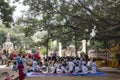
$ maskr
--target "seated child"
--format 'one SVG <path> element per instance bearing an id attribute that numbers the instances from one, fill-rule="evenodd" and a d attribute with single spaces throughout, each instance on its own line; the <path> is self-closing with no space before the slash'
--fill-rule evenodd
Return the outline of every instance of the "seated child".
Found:
<path id="1" fill-rule="evenodd" d="M 62 73 L 67 73 L 67 69 L 66 68 L 64 65 L 62 65 L 61 70 Z"/>
<path id="2" fill-rule="evenodd" d="M 16 62 L 14 62 L 12 69 L 12 70 L 17 72 L 18 69 L 16 68 L 18 67 Z"/>
<path id="3" fill-rule="evenodd" d="M 96 73 L 97 71 L 97 66 L 94 60 L 93 61 L 91 64 L 91 70 L 92 68 L 91 73 Z"/>
<path id="4" fill-rule="evenodd" d="M 52 73 L 56 73 L 60 72 L 60 66 L 57 60 L 54 65 L 54 71 L 53 69 Z"/>
<path id="5" fill-rule="evenodd" d="M 85 63 L 83 66 L 82 64 L 82 74 L 88 74 L 89 72 L 87 67 Z"/>
<path id="6" fill-rule="evenodd" d="M 80 72 L 80 70 L 78 66 L 78 64 L 76 64 L 74 74 L 76 74 Z"/>
<path id="7" fill-rule="evenodd" d="M 32 67 L 32 71 L 36 71 L 37 69 L 37 63 L 35 58 L 33 61 Z"/>

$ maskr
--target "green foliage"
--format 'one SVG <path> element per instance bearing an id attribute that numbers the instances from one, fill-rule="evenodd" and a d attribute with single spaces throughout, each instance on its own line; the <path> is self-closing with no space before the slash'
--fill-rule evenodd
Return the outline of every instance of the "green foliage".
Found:
<path id="1" fill-rule="evenodd" d="M 11 34 L 10 35 L 11 41 L 14 45 L 15 46 L 17 46 L 17 48 L 23 47 L 27 45 L 29 45 L 29 47 L 34 47 L 33 43 L 34 45 L 34 43 L 32 39 L 30 38 L 32 37 L 25 37 L 24 32 L 23 34 L 20 30 L 22 29 L 18 27 L 14 28 L 6 28 L 4 25 L 0 24 L 0 45 L 3 45 L 4 41 L 5 43 L 7 33 Z"/>
<path id="2" fill-rule="evenodd" d="M 21 53 L 23 56 L 26 52 L 26 50 L 24 49 L 23 50 L 22 48 Z"/>
<path id="3" fill-rule="evenodd" d="M 80 55 L 81 58 L 85 58 L 85 53 L 83 52 L 81 52 Z"/>
<path id="4" fill-rule="evenodd" d="M 11 25 L 11 22 L 13 22 L 12 14 L 15 8 L 14 6 L 10 6 L 8 2 L 5 1 L 7 0 L 0 0 L 0 17 L 3 23 L 3 25 L 4 23 L 6 27 L 11 27 L 10 23 Z"/>
<path id="5" fill-rule="evenodd" d="M 4 25 L 0 24 L 0 45 L 1 45 L 5 42 L 7 33 L 9 30 L 10 29 L 7 29 Z"/>
<path id="6" fill-rule="evenodd" d="M 110 45 L 113 44 L 113 40 L 112 39 L 110 40 L 97 41 L 93 40 L 92 39 L 90 48 L 97 50 L 100 49 L 106 49 L 110 48 Z M 115 42 L 118 43 L 120 42 Z"/>
<path id="7" fill-rule="evenodd" d="M 88 32 L 89 34 L 94 26 L 95 25 L 97 26 L 97 30 L 99 31 L 96 36 L 96 39 L 104 39 L 103 37 L 111 38 L 113 36 L 118 35 L 118 36 L 120 35 L 113 32 L 111 34 L 111 32 L 113 29 L 118 31 L 117 29 L 119 24 L 120 12 L 118 7 L 120 6 L 119 1 L 115 0 L 115 3 L 114 1 L 104 0 L 76 0 L 78 1 L 74 0 L 39 0 L 33 1 L 35 0 L 27 1 L 29 0 L 24 0 L 24 4 L 30 6 L 30 14 L 33 14 L 37 16 L 41 16 L 42 15 L 41 21 L 43 21 L 42 23 L 43 29 L 51 30 L 52 31 L 50 32 L 55 34 L 51 34 L 52 38 L 54 37 L 58 38 L 59 35 L 63 36 L 64 34 L 70 37 L 69 42 L 70 40 L 71 42 L 75 35 L 77 36 L 77 39 L 78 41 L 86 37 L 82 34 L 84 34 L 84 29 L 88 28 L 89 30 L 90 31 Z M 76 30 L 76 34 L 75 33 L 74 35 L 73 30 Z M 111 11 L 112 9 L 112 13 Z M 68 38 L 67 36 L 66 38 Z"/>
<path id="8" fill-rule="evenodd" d="M 84 29 L 89 29 L 88 33 L 87 34 L 87 39 L 91 38 L 90 37 L 90 34 L 94 26 L 96 26 L 96 28 L 98 31 L 95 36 L 94 39 L 99 41 L 95 42 L 93 46 L 97 49 L 98 48 L 105 48 L 106 43 L 105 42 L 100 42 L 101 39 L 103 41 L 105 40 L 108 41 L 112 39 L 119 41 L 120 33 L 119 29 L 120 27 L 120 8 L 119 10 L 120 3 L 119 5 L 120 1 L 118 0 L 113 0 L 115 1 L 109 0 L 24 0 L 23 4 L 25 5 L 29 5 L 30 7 L 29 12 L 27 12 L 27 18 L 24 18 L 24 16 L 21 20 L 21 24 L 19 25 L 23 25 L 22 28 L 24 25 L 24 31 L 26 35 L 26 36 L 30 36 L 34 34 L 37 31 L 46 30 L 44 31 L 49 31 L 49 39 L 56 40 L 56 39 L 61 42 L 62 42 L 64 48 L 69 45 L 76 42 L 78 44 L 76 45 L 75 46 L 79 47 L 81 44 L 78 42 L 86 38 Z M 47 41 L 47 37 L 43 37 L 45 38 L 40 42 L 40 45 L 44 45 L 45 46 Z"/>
<path id="9" fill-rule="evenodd" d="M 0 44 L 1 46 L 3 42 L 5 42 L 6 37 L 5 36 L 5 32 L 4 31 L 0 29 Z M 0 26 L 0 28 L 1 28 L 1 27 Z"/>
<path id="10" fill-rule="evenodd" d="M 41 53 L 42 55 L 46 55 L 47 50 L 46 49 L 45 47 L 41 49 Z"/>
<path id="11" fill-rule="evenodd" d="M 51 40 L 50 46 L 51 44 L 50 49 L 51 49 L 55 52 L 58 51 L 59 47 L 59 44 L 57 40 L 55 43 L 55 45 Z"/>
<path id="12" fill-rule="evenodd" d="M 33 35 L 34 33 L 34 32 L 33 28 L 29 26 L 30 27 L 25 27 L 23 30 L 25 34 L 25 37 L 28 37 L 29 35 L 29 37 Z"/>

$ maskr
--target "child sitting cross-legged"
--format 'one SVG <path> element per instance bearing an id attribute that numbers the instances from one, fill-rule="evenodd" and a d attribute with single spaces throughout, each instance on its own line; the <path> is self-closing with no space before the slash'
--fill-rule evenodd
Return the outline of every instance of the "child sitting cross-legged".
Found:
<path id="1" fill-rule="evenodd" d="M 14 62 L 12 69 L 12 70 L 17 72 L 18 69 L 17 68 L 18 66 L 16 62 Z"/>

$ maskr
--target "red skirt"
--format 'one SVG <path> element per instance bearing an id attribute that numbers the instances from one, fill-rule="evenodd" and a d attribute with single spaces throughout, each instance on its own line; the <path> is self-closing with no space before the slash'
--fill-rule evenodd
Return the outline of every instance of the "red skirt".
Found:
<path id="1" fill-rule="evenodd" d="M 24 80 L 25 78 L 24 72 L 22 70 L 21 72 L 20 70 L 19 75 L 20 80 Z"/>

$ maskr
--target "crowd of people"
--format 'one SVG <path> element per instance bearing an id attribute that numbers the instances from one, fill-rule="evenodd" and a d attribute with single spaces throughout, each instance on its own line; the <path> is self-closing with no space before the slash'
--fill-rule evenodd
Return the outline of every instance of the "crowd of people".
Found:
<path id="1" fill-rule="evenodd" d="M 17 60 L 15 63 L 14 61 L 13 68 L 12 70 L 17 71 L 19 71 L 20 80 L 24 80 L 25 77 L 27 73 L 32 72 L 48 73 L 70 73 L 75 75 L 78 74 L 83 74 L 96 73 L 97 71 L 97 66 L 94 59 L 91 59 L 87 60 L 83 58 L 67 57 L 52 56 L 50 57 L 41 59 L 40 57 L 37 58 L 34 56 L 29 57 L 29 58 L 24 55 L 21 56 L 20 53 L 17 58 Z M 33 63 L 30 66 L 29 62 Z"/>

